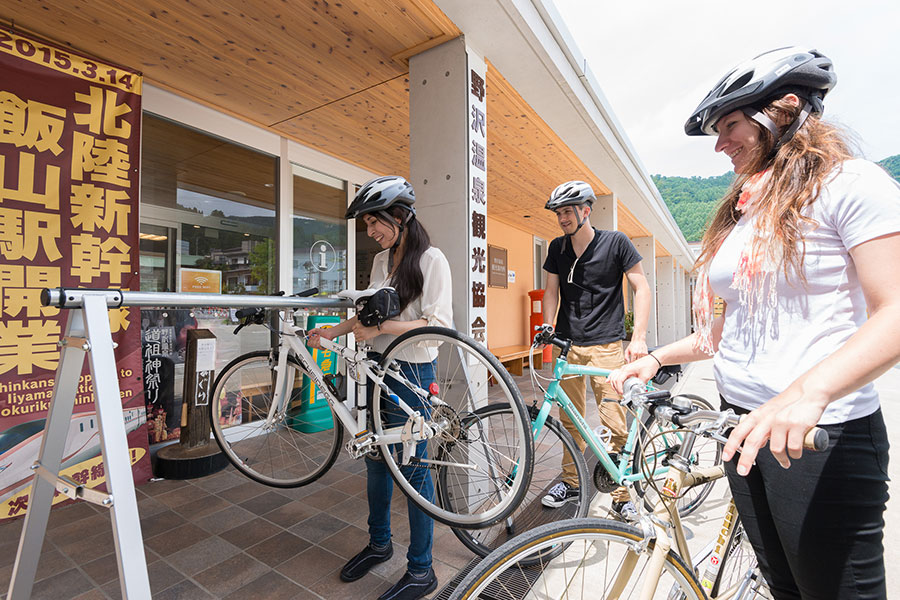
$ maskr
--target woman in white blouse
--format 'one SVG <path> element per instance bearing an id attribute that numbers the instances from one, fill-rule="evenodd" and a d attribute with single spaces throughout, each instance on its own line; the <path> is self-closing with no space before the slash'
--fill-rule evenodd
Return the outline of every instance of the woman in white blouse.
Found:
<path id="1" fill-rule="evenodd" d="M 762 54 L 732 70 L 714 87 L 685 124 L 686 134 L 718 136 L 715 149 L 730 156 L 737 177 L 705 232 L 693 300 L 695 333 L 632 363 L 609 377 L 615 388 L 631 375 L 646 380 L 661 366 L 714 356 L 714 372 L 723 407 L 745 415 L 729 436 L 723 455 L 734 500 L 774 599 L 886 599 L 882 537 L 887 489 L 888 439 L 873 380 L 900 361 L 900 186 L 876 164 L 854 158 L 843 131 L 819 118 L 825 96 L 837 82 L 831 60 L 814 49 L 784 48 Z M 831 442 L 823 453 L 802 452 L 803 436 L 816 425 L 827 431 Z M 716 318 L 713 311 L 714 294 L 725 301 L 725 314 Z"/>
<path id="2" fill-rule="evenodd" d="M 376 352 L 383 352 L 395 337 L 412 329 L 425 326 L 452 327 L 451 277 L 448 261 L 440 250 L 430 245 L 428 233 L 416 218 L 414 189 L 404 178 L 397 176 L 375 178 L 361 187 L 346 214 L 346 218 L 364 218 L 367 234 L 384 249 L 373 258 L 370 288 L 390 286 L 397 290 L 401 304 L 401 314 L 377 327 L 365 327 L 354 317 L 330 328 L 309 331 L 309 345 L 318 347 L 318 337 L 330 339 L 353 332 L 357 341 L 369 341 Z M 349 582 L 361 578 L 374 566 L 389 559 L 393 555 L 390 525 L 390 510 L 393 482 L 383 459 L 366 456 L 370 543 L 342 568 L 341 579 Z M 432 566 L 433 520 L 408 499 L 410 534 L 407 573 L 378 600 L 413 600 L 424 596 L 436 589 L 437 581 Z M 433 357 L 429 348 L 422 348 L 407 356 L 408 362 L 400 361 L 403 374 L 425 388 L 434 380 Z M 428 470 L 419 469 L 408 473 L 407 478 L 426 498 L 433 499 L 434 487 Z M 405 387 L 385 379 L 392 390 L 412 407 L 421 401 Z"/>

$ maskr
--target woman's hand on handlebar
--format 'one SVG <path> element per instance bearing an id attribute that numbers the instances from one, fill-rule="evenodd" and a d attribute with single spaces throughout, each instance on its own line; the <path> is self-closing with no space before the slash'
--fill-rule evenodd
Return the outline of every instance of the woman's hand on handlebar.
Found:
<path id="1" fill-rule="evenodd" d="M 645 383 L 651 379 L 659 369 L 659 365 L 653 357 L 649 356 L 645 356 L 635 361 L 627 364 L 611 372 L 608 377 L 608 381 L 617 393 L 622 394 L 625 381 L 633 376 Z"/>
<path id="2" fill-rule="evenodd" d="M 732 431 L 723 451 L 723 460 L 730 460 L 740 447 L 741 455 L 737 465 L 737 473 L 743 476 L 749 472 L 760 449 L 768 442 L 770 451 L 784 469 L 790 466 L 790 459 L 798 459 L 802 457 L 804 438 L 811 429 L 816 426 L 829 402 L 828 398 L 823 395 L 804 393 L 796 384 L 743 417 L 740 423 Z"/>

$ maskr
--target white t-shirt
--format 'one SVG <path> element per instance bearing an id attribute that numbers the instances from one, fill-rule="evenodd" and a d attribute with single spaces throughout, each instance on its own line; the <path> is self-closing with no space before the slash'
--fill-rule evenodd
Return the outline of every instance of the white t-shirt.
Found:
<path id="1" fill-rule="evenodd" d="M 866 319 L 866 303 L 849 250 L 866 241 L 900 231 L 900 185 L 877 165 L 859 159 L 843 162 L 842 169 L 827 182 L 822 193 L 806 211 L 820 226 L 805 228 L 806 253 L 803 265 L 807 280 L 807 287 L 794 275 L 788 283 L 780 271 L 777 282 L 777 306 L 771 309 L 762 302 L 752 320 L 738 299 L 738 291 L 730 287 L 739 257 L 753 229 L 754 217 L 744 217 L 737 223 L 710 264 L 710 283 L 713 291 L 727 302 L 722 339 L 714 358 L 714 371 L 719 391 L 729 402 L 748 409 L 754 409 L 786 389 L 795 379 L 841 347 Z M 820 420 L 820 424 L 834 424 L 866 416 L 878 410 L 879 400 L 873 384 L 868 385 L 831 403 Z"/>
<path id="2" fill-rule="evenodd" d="M 426 320 L 428 326 L 452 327 L 452 284 L 449 264 L 443 253 L 438 248 L 431 246 L 420 257 L 420 266 L 423 276 L 423 287 L 422 294 L 407 305 L 396 320 L 401 321 Z M 389 249 L 380 252 L 374 257 L 371 271 L 370 288 L 378 288 L 390 285 L 388 266 Z M 437 353 L 435 348 L 416 348 L 415 353 L 400 358 L 409 362 L 429 362 L 435 358 Z M 397 336 L 386 334 L 381 334 L 373 339 L 372 344 L 375 351 L 382 353 Z"/>

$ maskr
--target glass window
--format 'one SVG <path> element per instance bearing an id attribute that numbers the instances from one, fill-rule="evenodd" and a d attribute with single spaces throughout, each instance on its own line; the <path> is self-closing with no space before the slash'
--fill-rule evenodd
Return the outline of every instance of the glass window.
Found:
<path id="1" fill-rule="evenodd" d="M 145 113 L 143 119 L 142 147 L 140 257 L 142 291 L 165 292 L 272 294 L 276 289 L 276 254 L 277 158 Z M 180 431 L 183 379 L 187 332 L 194 327 L 212 330 L 217 339 L 217 372 L 240 353 L 270 347 L 269 331 L 261 327 L 246 327 L 239 336 L 231 335 L 236 323 L 233 309 L 201 308 L 141 309 L 145 391 L 151 443 L 178 438 Z"/>
<path id="2" fill-rule="evenodd" d="M 320 294 L 331 295 L 348 288 L 347 273 L 347 222 L 345 218 L 347 203 L 347 193 L 346 182 L 298 165 L 292 165 L 294 209 L 293 222 L 293 283 L 294 293 L 314 287 L 319 289 Z M 346 311 L 326 309 L 313 313 L 320 316 L 344 316 Z M 326 319 L 312 324 L 331 322 Z"/>
<path id="3" fill-rule="evenodd" d="M 143 291 L 202 291 L 229 293 L 270 294 L 276 290 L 276 158 L 211 136 L 145 113 L 143 123 L 141 211 L 142 231 L 141 258 Z M 192 285 L 201 285 L 199 290 L 190 289 Z"/>

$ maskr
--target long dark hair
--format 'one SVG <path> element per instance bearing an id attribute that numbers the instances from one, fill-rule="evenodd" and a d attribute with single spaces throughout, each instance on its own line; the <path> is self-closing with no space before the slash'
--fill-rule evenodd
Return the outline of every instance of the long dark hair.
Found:
<path id="1" fill-rule="evenodd" d="M 431 245 L 430 238 L 426 230 L 413 215 L 403 227 L 405 237 L 403 243 L 404 249 L 400 263 L 394 267 L 390 283 L 397 291 L 401 302 L 401 310 L 422 294 L 424 283 L 424 277 L 420 265 L 420 258 Z M 382 212 L 375 214 L 376 218 L 396 229 L 400 229 L 396 219 L 402 222 L 408 216 L 408 211 L 398 206 L 393 206 Z M 387 218 L 384 213 L 388 215 L 395 218 Z M 393 254 L 393 248 L 389 251 Z"/>

